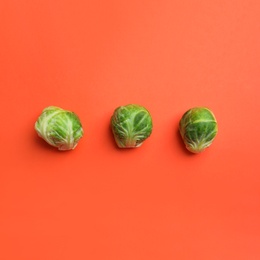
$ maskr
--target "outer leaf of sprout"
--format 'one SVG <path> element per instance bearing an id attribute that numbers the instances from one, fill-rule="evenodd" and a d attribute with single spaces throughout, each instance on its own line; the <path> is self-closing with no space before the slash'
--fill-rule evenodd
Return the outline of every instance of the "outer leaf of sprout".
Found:
<path id="1" fill-rule="evenodd" d="M 133 104 L 129 104 L 131 105 L 121 106 L 116 109 L 115 110 L 111 119 L 111 126 L 114 137 L 117 144 L 119 148 L 133 148 L 141 146 L 144 140 L 146 140 L 151 134 L 153 125 L 151 116 L 147 109 L 139 105 Z"/>
<path id="2" fill-rule="evenodd" d="M 49 145 L 56 147 L 60 150 L 69 150 L 74 149 L 77 145 L 80 139 L 83 135 L 83 131 L 81 123 L 77 115 L 71 111 L 63 110 L 62 108 L 51 106 L 44 109 L 42 113 L 39 117 L 35 124 L 35 129 L 39 136 L 45 140 Z"/>
<path id="3" fill-rule="evenodd" d="M 218 125 L 215 117 L 213 113 L 208 108 L 202 107 L 195 107 L 185 112 L 180 121 L 179 126 L 179 130 L 186 147 L 190 152 L 195 153 L 199 153 L 203 151 L 210 146 L 215 138 L 218 131 Z"/>

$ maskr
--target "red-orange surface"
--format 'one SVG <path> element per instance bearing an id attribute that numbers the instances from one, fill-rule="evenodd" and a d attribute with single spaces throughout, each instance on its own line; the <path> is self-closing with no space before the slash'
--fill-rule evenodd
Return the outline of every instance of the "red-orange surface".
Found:
<path id="1" fill-rule="evenodd" d="M 0 245 L 0 260 L 86 260 L 243 260 L 260 260 L 260 191 L 259 142 L 260 125 L 259 121 L 260 75 L 260 0 L 183 1 L 159 0 L 108 1 L 64 0 L 5 0 L 0 2 L 0 94 L 1 100 Z M 75 150 L 68 152 L 59 152 L 38 138 L 33 125 L 43 109 L 50 105 L 55 105 L 76 112 L 81 119 L 85 133 Z M 146 107 L 152 114 L 154 125 L 153 134 L 139 149 L 123 150 L 116 148 L 109 126 L 110 119 L 115 107 L 135 102 Z M 211 147 L 199 155 L 191 155 L 184 147 L 178 131 L 178 123 L 184 111 L 195 106 L 206 106 L 212 109 L 219 123 L 219 133 Z"/>

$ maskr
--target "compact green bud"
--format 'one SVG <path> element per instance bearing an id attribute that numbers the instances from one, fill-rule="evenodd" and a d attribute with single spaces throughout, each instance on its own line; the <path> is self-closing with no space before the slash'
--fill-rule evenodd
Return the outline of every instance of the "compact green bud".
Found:
<path id="1" fill-rule="evenodd" d="M 187 111 L 182 117 L 179 123 L 179 130 L 186 147 L 190 152 L 195 153 L 200 153 L 206 148 L 210 146 L 215 138 L 218 131 L 218 125 L 215 117 L 213 113 L 208 108 L 202 107 L 196 107 Z"/>
<path id="2" fill-rule="evenodd" d="M 77 145 L 80 139 L 83 135 L 83 131 L 81 123 L 79 117 L 75 113 L 53 106 L 51 106 L 44 109 L 42 113 L 39 117 L 35 124 L 35 129 L 39 136 L 45 140 L 49 145 L 56 147 L 60 150 L 69 150 L 74 149 Z"/>
<path id="3" fill-rule="evenodd" d="M 118 107 L 114 112 L 110 123 L 115 140 L 119 148 L 133 148 L 141 146 L 144 140 L 145 140 L 151 135 L 153 126 L 151 116 L 147 109 L 139 105 L 133 104 L 128 104 L 130 105 L 122 106 Z"/>

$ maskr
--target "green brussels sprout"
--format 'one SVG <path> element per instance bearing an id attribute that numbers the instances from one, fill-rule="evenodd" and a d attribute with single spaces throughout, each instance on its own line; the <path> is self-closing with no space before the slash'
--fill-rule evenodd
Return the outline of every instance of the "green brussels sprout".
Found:
<path id="1" fill-rule="evenodd" d="M 218 131 L 218 127 L 216 119 L 213 113 L 208 108 L 202 107 L 195 107 L 185 112 L 181 119 L 179 123 L 179 130 L 182 138 L 188 150 L 193 153 L 200 153 L 206 148 L 210 146 L 215 138 Z"/>
<path id="2" fill-rule="evenodd" d="M 121 106 L 115 109 L 110 123 L 115 140 L 119 148 L 133 148 L 141 146 L 144 140 L 148 138 L 151 134 L 153 125 L 152 124 L 152 119 L 150 114 L 147 109 L 139 105 L 134 104 L 130 104 L 125 106 Z"/>
<path id="3" fill-rule="evenodd" d="M 49 106 L 43 110 L 41 114 L 35 124 L 35 129 L 39 136 L 45 140 L 49 145 L 56 147 L 60 150 L 69 150 L 74 149 L 77 145 L 80 139 L 83 135 L 83 131 L 81 123 L 78 117 L 75 113 L 53 106 Z"/>

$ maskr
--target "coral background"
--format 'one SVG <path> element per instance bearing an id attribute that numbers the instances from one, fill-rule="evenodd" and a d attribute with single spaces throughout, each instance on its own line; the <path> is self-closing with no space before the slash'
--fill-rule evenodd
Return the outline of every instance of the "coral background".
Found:
<path id="1" fill-rule="evenodd" d="M 260 83 L 260 0 L 178 1 L 174 0 L 98 0 L 94 1 L 72 0 L 5 0 L 0 2 L 0 101 L 1 116 L 0 225 L 0 260 L 64 260 L 68 259 L 115 260 L 159 260 L 256 260 L 260 259 L 260 169 L 259 165 L 260 129 L 259 115 Z M 49 146 L 38 137 L 34 129 L 34 124 L 43 109 L 51 104 L 76 112 L 81 119 L 85 134 L 74 151 L 60 152 Z M 116 147 L 109 126 L 109 121 L 115 107 L 135 102 L 146 107 L 153 115 L 154 127 L 151 137 L 138 149 L 121 150 Z M 186 150 L 178 132 L 178 123 L 184 111 L 195 106 L 207 106 L 214 112 L 219 124 L 219 132 L 212 146 L 201 154 L 193 155 Z"/>

